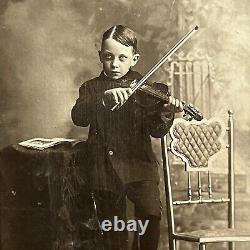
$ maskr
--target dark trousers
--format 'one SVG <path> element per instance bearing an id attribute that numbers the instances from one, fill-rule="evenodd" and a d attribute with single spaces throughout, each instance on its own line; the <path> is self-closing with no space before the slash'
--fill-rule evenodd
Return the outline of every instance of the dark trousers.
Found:
<path id="1" fill-rule="evenodd" d="M 127 222 L 126 215 L 126 196 L 134 203 L 135 209 L 135 219 L 141 220 L 144 226 L 147 219 L 149 222 L 147 228 L 144 234 L 142 235 L 135 234 L 133 245 L 133 250 L 157 250 L 158 242 L 159 240 L 161 211 L 160 192 L 157 183 L 152 181 L 143 181 L 129 184 L 125 186 L 122 193 L 118 194 L 107 191 L 96 191 L 95 196 L 97 207 L 98 217 L 101 223 L 105 220 L 114 221 L 114 216 L 117 216 L 118 219 Z M 113 228 L 107 232 L 103 231 L 103 244 L 105 250 L 128 250 L 128 233 L 125 227 L 125 231 L 114 231 Z"/>

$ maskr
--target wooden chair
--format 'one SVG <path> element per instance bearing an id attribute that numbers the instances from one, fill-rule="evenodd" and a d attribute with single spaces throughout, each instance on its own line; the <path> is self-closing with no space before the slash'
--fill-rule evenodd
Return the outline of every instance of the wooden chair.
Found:
<path id="1" fill-rule="evenodd" d="M 234 242 L 250 241 L 250 232 L 245 232 L 235 229 L 235 214 L 234 205 L 235 201 L 234 182 L 234 166 L 233 129 L 233 113 L 229 111 L 229 115 L 227 131 L 228 135 L 228 196 L 223 198 L 213 198 L 212 185 L 211 162 L 216 155 L 222 149 L 222 144 L 220 140 L 223 128 L 220 122 L 213 120 L 203 120 L 199 122 L 195 121 L 188 122 L 183 119 L 176 119 L 170 131 L 171 142 L 167 145 L 167 135 L 161 139 L 163 167 L 165 182 L 167 213 L 169 236 L 169 248 L 172 250 L 177 250 L 176 244 L 178 240 L 190 242 L 197 242 L 199 246 L 199 250 L 205 250 L 208 243 L 225 242 L 229 242 L 229 250 L 235 249 Z M 204 203 L 211 204 L 227 203 L 228 207 L 228 228 L 212 230 L 196 230 L 189 232 L 177 232 L 175 228 L 175 219 L 174 212 L 176 206 L 187 206 L 187 210 L 193 204 L 199 205 Z M 185 175 L 187 175 L 187 198 L 180 200 L 173 200 L 171 182 L 171 178 L 168 151 L 170 151 L 181 159 L 184 164 Z M 197 175 L 197 184 L 193 190 L 193 177 Z M 204 175 L 207 175 L 205 184 L 203 179 Z"/>

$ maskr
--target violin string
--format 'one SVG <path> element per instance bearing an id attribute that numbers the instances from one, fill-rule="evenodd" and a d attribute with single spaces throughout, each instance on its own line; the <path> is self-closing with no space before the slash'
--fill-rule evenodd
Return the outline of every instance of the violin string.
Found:
<path id="1" fill-rule="evenodd" d="M 164 100 L 165 99 L 166 101 L 167 97 L 167 96 L 154 89 L 152 88 L 154 87 L 148 86 L 146 85 L 144 89 L 140 88 L 138 89 L 144 92 L 152 95 L 156 97 L 160 98 Z M 188 106 L 185 102 L 182 102 L 183 106 L 183 108 L 184 112 L 189 114 L 190 115 L 194 115 L 197 111 L 193 106 L 192 108 Z M 131 87 L 131 88 L 133 92 L 136 91 L 137 88 L 134 87 L 138 84 L 135 85 Z"/>
<path id="2" fill-rule="evenodd" d="M 139 89 L 142 91 L 146 93 L 154 95 L 156 97 L 158 97 L 164 100 L 165 99 L 166 101 L 166 95 L 163 94 L 158 92 L 157 90 L 152 89 L 152 88 L 147 86 L 148 88 L 148 90 L 144 89 Z M 195 108 L 191 108 L 187 106 L 185 102 L 181 102 L 183 103 L 183 109 L 185 113 L 186 113 L 186 112 L 190 114 L 191 113 L 195 112 Z"/>
<path id="3" fill-rule="evenodd" d="M 146 93 L 151 94 L 156 97 L 160 98 L 164 100 L 165 99 L 166 101 L 166 95 L 162 94 L 163 93 L 159 93 L 155 90 L 152 90 L 148 91 L 144 89 L 139 89 L 142 91 Z M 184 101 L 183 103 L 182 101 L 183 107 L 184 112 L 190 115 L 195 115 L 195 112 L 197 112 L 195 108 L 194 107 L 192 108 L 188 106 L 187 105 Z"/>
<path id="4" fill-rule="evenodd" d="M 147 86 L 146 88 L 148 89 L 142 89 L 142 88 L 139 90 L 146 92 L 151 93 L 149 94 L 154 94 L 154 95 L 163 99 L 167 98 L 166 97 L 166 95 L 165 95 L 161 93 L 160 93 L 156 90 L 151 87 Z M 133 86 L 132 88 L 131 88 L 133 92 L 134 90 Z"/>

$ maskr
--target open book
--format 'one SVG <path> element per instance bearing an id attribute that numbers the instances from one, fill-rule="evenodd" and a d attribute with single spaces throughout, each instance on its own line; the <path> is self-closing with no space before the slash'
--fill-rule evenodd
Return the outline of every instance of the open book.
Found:
<path id="1" fill-rule="evenodd" d="M 20 145 L 24 147 L 41 150 L 52 147 L 56 145 L 65 143 L 69 142 L 73 142 L 77 140 L 74 139 L 58 138 L 47 139 L 45 138 L 33 138 L 19 143 L 19 145 Z"/>

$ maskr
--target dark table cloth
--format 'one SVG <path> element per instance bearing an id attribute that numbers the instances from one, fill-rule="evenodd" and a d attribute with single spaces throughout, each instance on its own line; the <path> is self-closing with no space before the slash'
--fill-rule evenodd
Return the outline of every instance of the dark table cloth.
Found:
<path id="1" fill-rule="evenodd" d="M 0 249 L 5 250 L 47 250 L 51 249 L 55 250 L 90 249 L 98 249 L 93 246 L 93 231 L 88 223 L 93 216 L 92 201 L 89 194 L 84 163 L 86 165 L 86 142 L 81 142 L 74 145 L 70 143 L 60 145 L 41 151 L 33 149 L 28 149 L 18 145 L 13 145 L 3 148 L 0 153 L 0 185 L 1 197 L 0 201 L 1 209 L 1 244 Z"/>

